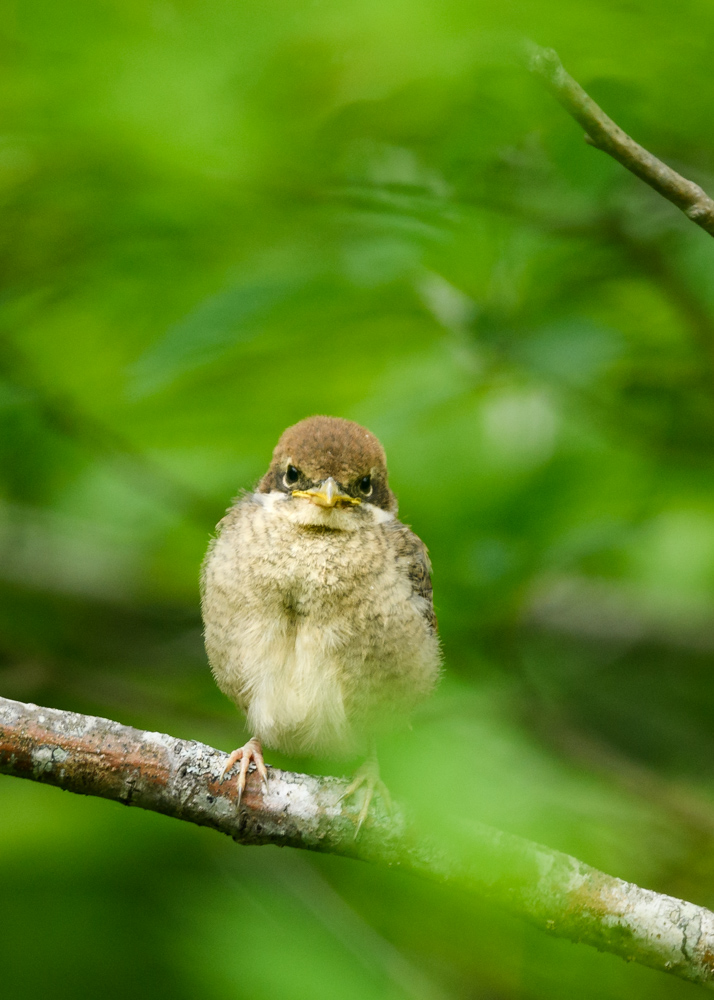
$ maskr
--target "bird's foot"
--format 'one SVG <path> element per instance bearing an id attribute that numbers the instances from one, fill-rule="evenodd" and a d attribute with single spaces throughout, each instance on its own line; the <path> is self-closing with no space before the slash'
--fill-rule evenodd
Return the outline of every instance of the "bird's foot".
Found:
<path id="1" fill-rule="evenodd" d="M 352 796 L 364 786 L 364 797 L 358 818 L 354 837 L 356 839 L 368 814 L 373 798 L 377 794 L 390 814 L 394 811 L 389 791 L 380 777 L 379 766 L 376 757 L 369 757 L 357 770 L 352 780 L 340 798 L 340 802 Z"/>
<path id="2" fill-rule="evenodd" d="M 247 775 L 251 764 L 253 762 L 263 782 L 263 790 L 267 791 L 268 774 L 264 760 L 260 741 L 256 738 L 251 738 L 245 745 L 235 750 L 230 754 L 221 774 L 220 781 L 224 781 L 228 773 L 235 764 L 240 760 L 240 768 L 237 781 L 238 793 L 238 805 L 240 805 L 246 782 Z"/>

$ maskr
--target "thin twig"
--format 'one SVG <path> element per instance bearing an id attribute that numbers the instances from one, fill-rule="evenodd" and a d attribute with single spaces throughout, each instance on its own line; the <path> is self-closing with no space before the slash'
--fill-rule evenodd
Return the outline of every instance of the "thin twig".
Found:
<path id="1" fill-rule="evenodd" d="M 0 772 L 58 786 L 69 791 L 111 799 L 216 829 L 243 844 L 272 844 L 337 854 L 389 866 L 472 891 L 503 906 L 545 930 L 714 989 L 714 913 L 693 904 L 648 890 L 605 874 L 569 856 L 515 836 L 476 824 L 469 826 L 458 850 L 428 841 L 402 819 L 373 808 L 357 839 L 354 832 L 359 803 L 348 805 L 340 799 L 347 786 L 345 780 L 286 772 L 271 768 L 265 791 L 256 773 L 251 774 L 239 809 L 234 779 L 219 780 L 227 754 L 202 744 L 139 730 L 103 719 L 0 699 Z"/>
<path id="2" fill-rule="evenodd" d="M 700 186 L 682 176 L 637 143 L 609 118 L 576 81 L 566 72 L 555 50 L 527 43 L 527 60 L 529 69 L 543 81 L 556 98 L 586 131 L 586 141 L 607 153 L 683 211 L 690 219 L 714 237 L 714 202 Z"/>

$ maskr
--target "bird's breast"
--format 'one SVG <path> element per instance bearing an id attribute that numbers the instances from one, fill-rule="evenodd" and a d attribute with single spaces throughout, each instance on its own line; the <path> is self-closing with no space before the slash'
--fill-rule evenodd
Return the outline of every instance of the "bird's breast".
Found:
<path id="1" fill-rule="evenodd" d="M 251 537 L 240 549 L 239 560 L 243 571 L 254 580 L 259 590 L 264 586 L 280 592 L 285 613 L 290 617 L 300 618 L 310 614 L 329 613 L 338 606 L 346 610 L 345 601 L 364 600 L 377 577 L 383 577 L 388 570 L 384 540 L 380 532 L 369 526 L 350 532 L 297 525 L 264 512 Z"/>
<path id="2" fill-rule="evenodd" d="M 433 674 L 433 666 L 425 664 L 422 646 L 425 625 L 411 602 L 411 587 L 381 525 L 367 525 L 355 531 L 335 531 L 297 525 L 261 505 L 247 501 L 239 507 L 215 543 L 206 567 L 204 581 L 204 613 L 207 648 L 218 683 L 247 713 L 252 732 L 272 746 L 304 751 L 345 746 L 352 740 L 352 721 L 360 705 L 393 693 L 396 700 L 411 696 L 412 683 L 403 675 L 414 669 Z"/>

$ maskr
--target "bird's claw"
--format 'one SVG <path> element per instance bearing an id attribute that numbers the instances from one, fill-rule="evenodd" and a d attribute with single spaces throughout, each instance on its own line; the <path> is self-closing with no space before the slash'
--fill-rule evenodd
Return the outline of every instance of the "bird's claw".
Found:
<path id="1" fill-rule="evenodd" d="M 373 799 L 376 793 L 382 801 L 388 813 L 393 815 L 393 806 L 390 794 L 386 786 L 380 777 L 378 762 L 374 759 L 368 759 L 357 771 L 352 780 L 338 800 L 343 801 L 365 786 L 364 798 L 358 817 L 354 838 L 357 839 L 362 826 L 368 814 Z"/>
<path id="2" fill-rule="evenodd" d="M 237 781 L 238 795 L 238 805 L 240 805 L 251 763 L 255 764 L 256 769 L 262 779 L 263 791 L 267 791 L 268 772 L 263 757 L 261 744 L 257 739 L 251 738 L 245 745 L 233 751 L 229 756 L 223 769 L 219 780 L 222 784 L 233 766 L 240 760 L 240 768 Z"/>

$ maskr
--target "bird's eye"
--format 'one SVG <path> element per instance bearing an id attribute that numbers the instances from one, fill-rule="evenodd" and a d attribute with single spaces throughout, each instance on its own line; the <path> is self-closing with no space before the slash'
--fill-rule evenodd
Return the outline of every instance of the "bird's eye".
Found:
<path id="1" fill-rule="evenodd" d="M 359 480 L 358 486 L 363 495 L 367 496 L 371 495 L 372 491 L 371 475 L 367 475 Z"/>
<path id="2" fill-rule="evenodd" d="M 284 481 L 287 486 L 294 485 L 298 481 L 300 474 L 298 469 L 293 465 L 288 465 L 286 472 L 284 476 Z"/>

